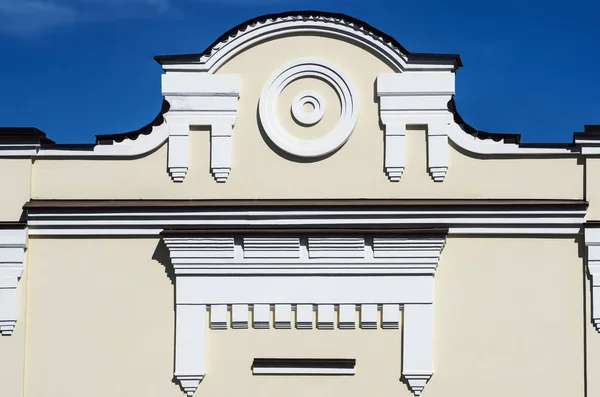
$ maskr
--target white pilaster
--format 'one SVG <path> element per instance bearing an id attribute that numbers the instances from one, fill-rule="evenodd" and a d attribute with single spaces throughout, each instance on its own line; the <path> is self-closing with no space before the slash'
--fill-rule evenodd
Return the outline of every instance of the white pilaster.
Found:
<path id="1" fill-rule="evenodd" d="M 22 274 L 24 268 L 26 240 L 26 233 L 23 227 L 18 229 L 4 229 L 0 230 L 0 335 L 8 336 L 13 333 L 17 321 L 18 303 L 18 295 L 17 291 L 18 281 Z"/>
<path id="2" fill-rule="evenodd" d="M 433 304 L 408 304 L 404 305 L 403 340 L 402 375 L 406 380 L 414 394 L 419 397 L 426 384 L 433 374 Z"/>
<path id="3" fill-rule="evenodd" d="M 591 315 L 591 319 L 597 331 L 600 332 L 600 228 L 585 228 L 585 243 L 587 247 L 587 268 L 589 275 L 592 288 L 592 296 L 591 307 L 592 311 Z"/>
<path id="4" fill-rule="evenodd" d="M 217 182 L 226 182 L 231 169 L 233 127 L 237 117 L 237 106 L 240 90 L 240 75 L 216 75 L 191 71 L 187 72 L 168 72 L 163 76 L 162 85 L 162 93 L 170 105 L 170 109 L 164 116 L 169 128 L 169 145 L 168 168 L 170 174 L 175 182 L 183 182 L 189 166 L 189 136 L 190 126 L 203 126 L 210 127 L 210 138 L 211 143 L 210 164 L 211 172 Z"/>
<path id="5" fill-rule="evenodd" d="M 179 381 L 182 388 L 188 396 L 192 396 L 205 375 L 206 327 L 206 305 L 176 305 L 176 322 L 175 365 L 175 378 Z"/>

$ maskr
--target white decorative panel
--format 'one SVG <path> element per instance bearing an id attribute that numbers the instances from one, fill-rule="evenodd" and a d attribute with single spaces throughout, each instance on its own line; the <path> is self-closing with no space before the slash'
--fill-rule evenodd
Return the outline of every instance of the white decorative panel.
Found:
<path id="1" fill-rule="evenodd" d="M 0 335 L 8 336 L 13 333 L 17 321 L 18 301 L 17 286 L 23 271 L 25 260 L 26 232 L 23 225 L 23 228 L 0 230 Z"/>
<path id="2" fill-rule="evenodd" d="M 376 329 L 378 321 L 377 304 L 362 304 L 360 307 L 360 327 L 363 329 Z"/>
<path id="3" fill-rule="evenodd" d="M 356 329 L 356 306 L 353 304 L 348 304 L 346 305 L 340 305 L 339 308 L 339 325 L 338 325 L 340 329 Z"/>
<path id="4" fill-rule="evenodd" d="M 308 250 L 310 258 L 363 258 L 365 255 L 365 240 L 361 237 L 321 238 L 314 238 L 308 237 Z"/>
<path id="5" fill-rule="evenodd" d="M 296 329 L 313 329 L 313 305 L 303 304 L 299 304 L 296 308 Z"/>
<path id="6" fill-rule="evenodd" d="M 320 329 L 326 329 L 330 330 L 334 328 L 334 305 L 317 305 L 317 327 Z"/>
<path id="7" fill-rule="evenodd" d="M 210 305 L 210 325 L 211 329 L 220 330 L 227 329 L 228 318 L 227 305 Z"/>
<path id="8" fill-rule="evenodd" d="M 292 316 L 292 311 L 291 304 L 276 304 L 274 313 L 275 317 L 275 328 L 283 329 L 287 329 L 291 328 Z"/>
<path id="9" fill-rule="evenodd" d="M 300 254 L 300 237 L 295 237 L 287 238 L 277 237 L 269 238 L 245 237 L 243 240 L 244 258 L 299 258 Z"/>
<path id="10" fill-rule="evenodd" d="M 244 329 L 248 328 L 249 309 L 249 305 L 245 304 L 236 304 L 232 306 L 232 328 L 237 329 Z"/>
<path id="11" fill-rule="evenodd" d="M 270 326 L 270 304 L 258 304 L 253 306 L 253 327 L 256 329 L 268 329 Z"/>

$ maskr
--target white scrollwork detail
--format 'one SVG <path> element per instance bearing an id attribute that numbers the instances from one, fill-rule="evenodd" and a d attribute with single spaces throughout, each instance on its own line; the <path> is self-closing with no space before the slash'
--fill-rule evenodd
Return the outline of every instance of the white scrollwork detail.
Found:
<path id="1" fill-rule="evenodd" d="M 260 98 L 259 109 L 259 117 L 265 132 L 274 144 L 286 152 L 301 157 L 319 157 L 330 153 L 338 149 L 347 141 L 355 127 L 358 119 L 358 96 L 349 78 L 337 66 L 318 58 L 302 58 L 285 64 L 271 75 L 264 87 Z M 283 90 L 293 81 L 308 77 L 313 77 L 327 82 L 335 91 L 339 98 L 341 107 L 340 119 L 333 129 L 324 136 L 314 139 L 303 139 L 294 136 L 284 129 L 277 115 L 277 101 Z M 313 125 L 320 121 L 323 116 L 325 109 L 324 102 L 321 96 L 312 91 L 299 93 L 292 103 L 292 114 L 297 121 L 305 125 Z M 303 106 L 308 103 L 314 107 L 313 112 L 306 112 Z"/>

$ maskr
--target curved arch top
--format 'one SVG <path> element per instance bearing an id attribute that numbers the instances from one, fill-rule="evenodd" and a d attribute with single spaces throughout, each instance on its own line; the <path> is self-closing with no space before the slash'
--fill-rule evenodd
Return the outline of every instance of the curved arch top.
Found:
<path id="1" fill-rule="evenodd" d="M 155 60 L 160 63 L 165 70 L 195 70 L 205 72 L 214 73 L 227 61 L 246 49 L 261 42 L 292 33 L 321 33 L 348 40 L 368 48 L 376 53 L 400 71 L 414 69 L 455 70 L 463 65 L 459 55 L 453 54 L 412 53 L 407 50 L 392 37 L 364 22 L 355 18 L 342 14 L 317 11 L 296 11 L 292 12 L 263 15 L 242 23 L 231 29 L 221 36 L 202 53 L 175 55 L 156 56 Z"/>

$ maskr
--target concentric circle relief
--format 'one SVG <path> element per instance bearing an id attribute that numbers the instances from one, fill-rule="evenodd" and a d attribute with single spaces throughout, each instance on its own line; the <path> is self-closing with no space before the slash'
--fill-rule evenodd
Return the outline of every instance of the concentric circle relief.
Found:
<path id="1" fill-rule="evenodd" d="M 307 58 L 293 61 L 284 65 L 272 74 L 265 85 L 260 98 L 259 109 L 259 117 L 265 132 L 274 144 L 286 152 L 301 157 L 319 157 L 335 151 L 347 141 L 356 125 L 358 117 L 358 98 L 355 90 L 349 78 L 338 68 L 333 64 L 317 58 Z M 315 139 L 304 139 L 294 136 L 282 126 L 277 114 L 277 104 L 283 90 L 293 82 L 305 78 L 315 78 L 324 81 L 333 88 L 340 102 L 340 113 L 339 120 L 332 129 L 323 136 Z M 303 91 L 296 95 L 289 106 L 294 120 L 302 126 L 312 126 L 320 122 L 326 112 L 326 103 L 322 96 L 314 90 Z"/>

